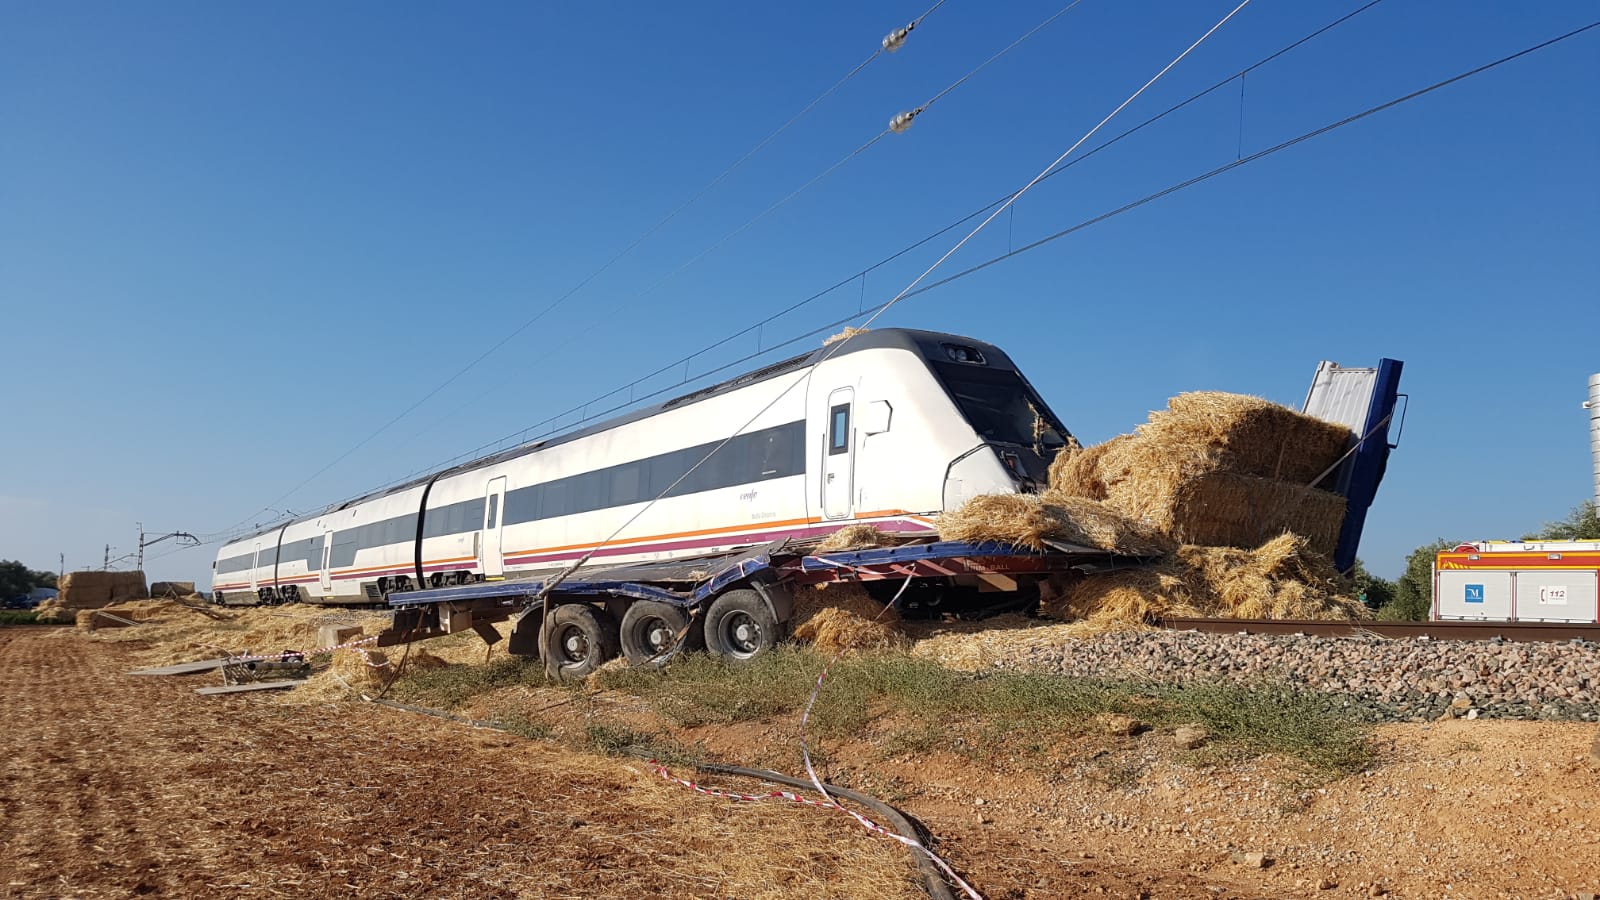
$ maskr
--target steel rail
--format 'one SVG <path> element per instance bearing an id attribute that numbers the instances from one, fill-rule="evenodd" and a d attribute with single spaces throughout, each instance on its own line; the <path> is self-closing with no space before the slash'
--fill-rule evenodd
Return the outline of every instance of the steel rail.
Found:
<path id="1" fill-rule="evenodd" d="M 1390 639 L 1423 638 L 1438 640 L 1501 640 L 1513 642 L 1556 642 L 1577 640 L 1600 643 L 1600 623 L 1514 622 L 1475 621 L 1383 622 L 1344 622 L 1305 620 L 1280 620 L 1172 617 L 1158 620 L 1156 624 L 1163 628 L 1223 634 L 1237 633 L 1274 635 L 1297 634 L 1324 637 L 1347 636 L 1367 634 Z"/>

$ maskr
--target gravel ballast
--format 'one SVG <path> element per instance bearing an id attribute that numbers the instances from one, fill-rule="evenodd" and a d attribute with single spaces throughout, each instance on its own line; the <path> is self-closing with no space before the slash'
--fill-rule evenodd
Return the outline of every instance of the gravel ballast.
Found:
<path id="1" fill-rule="evenodd" d="M 1320 637 L 1297 635 L 1226 635 L 1170 631 L 1133 631 L 1070 639 L 1049 646 L 1031 643 L 986 654 L 991 668 L 1084 677 L 1124 678 L 1169 683 L 1220 681 L 1239 683 L 1278 682 L 1326 693 L 1363 718 L 1394 721 L 1438 719 L 1443 716 L 1600 720 L 1600 644 L 1590 642 L 1534 643 L 1383 638 L 1367 635 Z"/>

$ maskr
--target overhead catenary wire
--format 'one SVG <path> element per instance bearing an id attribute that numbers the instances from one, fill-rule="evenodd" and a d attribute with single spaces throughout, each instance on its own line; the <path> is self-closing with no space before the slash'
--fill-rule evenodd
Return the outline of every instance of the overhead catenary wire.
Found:
<path id="1" fill-rule="evenodd" d="M 625 302 L 634 302 L 652 293 L 662 285 L 738 236 L 819 183 L 890 135 L 906 131 L 915 117 L 971 79 L 985 68 L 1040 32 L 1046 27 L 1079 5 L 1083 0 L 1073 0 L 1057 11 L 944 88 L 913 110 L 900 113 L 893 117 L 888 126 L 787 195 L 759 212 L 674 269 L 659 278 Z"/>
<path id="2" fill-rule="evenodd" d="M 635 511 L 603 540 L 587 550 L 559 573 L 545 582 L 525 607 L 525 612 L 546 601 L 550 592 L 572 573 L 592 559 L 594 554 L 614 541 L 635 522 L 707 462 L 758 421 L 799 385 L 808 381 L 816 368 L 843 349 L 855 335 L 847 333 L 843 338 L 826 346 L 821 357 L 727 437 L 717 443 L 672 483 Z M 869 325 L 902 300 L 934 271 L 984 229 L 999 213 L 1022 197 L 1057 165 L 1096 133 L 1253 1 L 1243 0 L 1240 3 L 1115 108 L 1059 156 L 1018 190 L 998 209 L 969 232 L 903 289 L 868 317 L 865 324 Z"/>
<path id="3" fill-rule="evenodd" d="M 1195 185 L 1408 102 L 1600 27 L 1600 20 L 1563 34 L 1323 126 L 1149 194 L 1109 211 L 1081 221 L 1016 249 L 990 258 L 944 278 L 920 286 L 896 299 L 904 300 L 935 290 L 985 270 L 995 265 Z M 891 303 L 885 302 L 836 319 L 703 373 L 699 377 L 716 374 L 776 350 L 885 310 Z M 636 403 L 681 387 L 673 385 L 651 394 L 638 397 Z M 186 546 L 152 558 L 157 559 L 195 548 Z M 212 537 L 198 546 L 215 544 L 220 538 Z M 947 232 L 960 222 L 944 227 L 940 233 Z"/>
<path id="4" fill-rule="evenodd" d="M 909 113 L 902 113 L 887 127 L 837 160 L 822 171 L 624 301 L 618 308 L 642 299 L 676 276 L 826 179 L 891 134 L 908 128 L 912 119 L 969 81 L 980 72 L 1078 6 L 1083 0 L 1072 0 L 1064 6 L 936 93 Z M 267 505 L 272 506 L 288 498 L 384 433 L 519 335 L 623 257 L 652 233 L 706 192 L 706 188 L 586 278 L 479 354 L 455 373 L 363 439 Z M 901 31 L 894 32 L 884 39 L 884 46 L 823 95 L 830 93 L 889 46 L 896 36 L 901 41 L 918 24 L 946 1 L 939 1 Z M 259 512 L 215 534 L 235 532 L 247 521 Z M 785 129 L 802 115 L 804 111 L 778 130 Z M 820 97 L 807 106 L 808 110 L 820 101 Z"/>
<path id="5" fill-rule="evenodd" d="M 364 438 L 263 508 L 225 529 L 208 533 L 214 535 L 225 534 L 239 529 L 256 516 L 291 496 L 397 424 L 576 294 L 718 186 L 777 138 L 841 88 L 881 55 L 898 51 L 918 25 L 948 0 L 936 0 L 933 4 L 907 24 L 890 32 L 873 52 L 794 114 L 687 199 L 563 293 L 478 355 L 449 377 Z M 837 163 L 826 171 L 830 172 L 842 163 Z"/>
<path id="6" fill-rule="evenodd" d="M 548 435 L 564 427 L 574 427 L 671 391 L 692 380 L 700 380 L 794 343 L 793 339 L 772 345 L 762 345 L 756 352 L 649 393 L 635 395 L 634 389 L 711 351 L 761 331 L 763 327 L 847 285 L 861 281 L 864 290 L 865 276 L 989 211 L 1012 196 L 1002 196 L 881 259 L 761 319 L 602 394 L 444 460 L 414 470 L 375 489 L 380 490 L 404 482 L 425 472 L 435 471 L 506 446 L 510 441 L 521 443 Z M 1265 57 L 1089 149 L 1053 170 L 1046 178 L 1052 178 L 1095 155 L 1345 23 L 1383 1 L 1373 0 L 1305 35 Z M 628 400 L 590 413 L 588 407 L 624 392 L 629 391 Z M 860 315 L 843 318 L 833 324 L 844 324 L 867 313 L 863 310 Z M 577 420 L 568 420 L 577 413 Z"/>

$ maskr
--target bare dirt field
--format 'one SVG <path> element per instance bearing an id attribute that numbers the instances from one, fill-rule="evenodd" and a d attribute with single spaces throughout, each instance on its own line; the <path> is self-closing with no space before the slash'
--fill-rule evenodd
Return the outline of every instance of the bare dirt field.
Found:
<path id="1" fill-rule="evenodd" d="M 656 778 L 640 763 L 575 749 L 573 737 L 598 724 L 647 730 L 722 761 L 797 771 L 792 718 L 687 726 L 666 721 L 641 698 L 617 692 L 516 685 L 473 696 L 459 711 L 488 718 L 535 708 L 550 740 L 531 740 L 355 702 L 264 696 L 204 699 L 191 691 L 215 677 L 141 679 L 125 675 L 154 652 L 58 629 L 0 628 L 0 756 L 0 894 L 26 897 L 99 896 L 920 897 L 906 850 L 865 833 L 839 813 L 782 803 L 740 804 L 693 794 Z M 937 848 L 987 897 L 1571 897 L 1600 885 L 1600 764 L 1589 755 L 1593 724 L 1462 720 L 1377 727 L 1374 763 L 1360 774 L 1321 780 L 1277 756 L 1213 757 L 1175 752 L 1169 731 L 1081 736 L 1041 754 L 1007 756 L 1004 743 L 981 760 L 935 743 L 909 748 L 883 722 L 822 743 L 826 777 L 887 798 L 920 819 L 938 839 Z"/>
<path id="2" fill-rule="evenodd" d="M 261 697 L 205 698 L 192 693 L 196 679 L 131 678 L 128 648 L 35 628 L 0 629 L 0 758 L 0 894 L 29 897 L 223 896 L 504 897 L 663 897 L 921 896 L 903 850 L 854 826 L 836 812 L 779 804 L 735 804 L 694 795 L 628 763 L 362 704 L 286 706 Z"/>

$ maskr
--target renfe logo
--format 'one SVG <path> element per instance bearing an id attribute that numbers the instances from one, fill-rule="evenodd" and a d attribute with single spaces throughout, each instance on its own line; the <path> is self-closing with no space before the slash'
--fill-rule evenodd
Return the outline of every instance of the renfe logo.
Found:
<path id="1" fill-rule="evenodd" d="M 1484 585 L 1480 584 L 1467 584 L 1465 587 L 1465 603 L 1484 603 Z"/>

